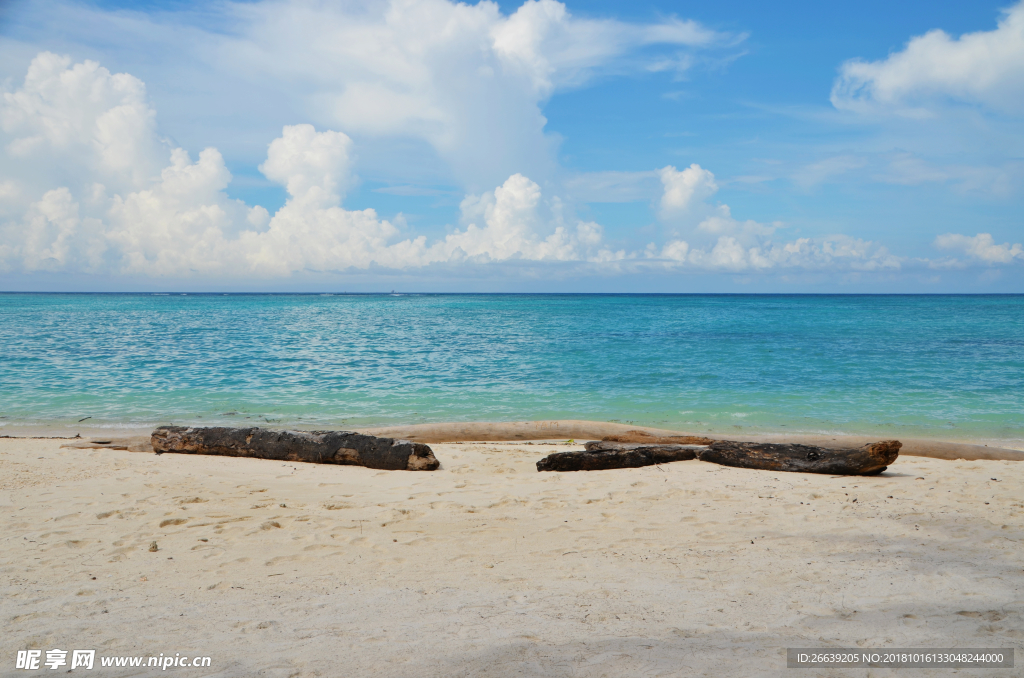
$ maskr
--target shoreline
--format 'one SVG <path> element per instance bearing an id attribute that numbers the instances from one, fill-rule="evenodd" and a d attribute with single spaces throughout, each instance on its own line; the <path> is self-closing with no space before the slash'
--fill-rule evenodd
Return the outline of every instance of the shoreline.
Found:
<path id="1" fill-rule="evenodd" d="M 599 440 L 607 436 L 624 434 L 631 431 L 640 431 L 655 436 L 701 436 L 719 440 L 734 440 L 748 442 L 787 442 L 829 447 L 856 447 L 879 440 L 896 439 L 904 443 L 899 455 L 944 459 L 1024 461 L 1024 449 L 971 442 L 885 435 L 874 436 L 842 434 L 777 433 L 757 434 L 684 431 L 615 423 L 583 420 L 543 420 L 538 421 L 488 422 L 459 422 L 345 429 L 376 436 L 408 440 L 429 444 L 502 442 L 511 443 L 552 442 Z M 109 447 L 148 452 L 149 430 L 140 427 L 131 435 L 124 435 L 125 429 L 93 429 L 78 427 L 79 437 L 59 435 L 67 430 L 39 428 L 33 431 L 34 435 L 8 436 L 0 435 L 0 439 L 63 439 L 72 447 Z M 272 429 L 295 430 L 299 429 L 275 426 L 263 426 Z"/>
<path id="2" fill-rule="evenodd" d="M 959 431 L 943 431 L 932 436 L 922 431 L 902 432 L 897 429 L 885 429 L 875 432 L 860 432 L 856 430 L 821 430 L 766 428 L 713 428 L 709 429 L 673 428 L 615 421 L 571 419 L 487 421 L 455 421 L 408 424 L 316 424 L 248 419 L 243 421 L 187 419 L 149 423 L 119 422 L 98 424 L 81 422 L 0 422 L 0 438 L 108 438 L 134 438 L 147 435 L 156 427 L 165 425 L 246 427 L 250 426 L 278 430 L 343 430 L 428 443 L 434 442 L 596 439 L 635 430 L 663 436 L 697 436 L 715 439 L 757 442 L 803 442 L 820 445 L 833 440 L 850 444 L 890 439 L 924 445 L 985 447 L 1024 452 L 1024 431 L 1014 437 L 995 435 L 955 435 Z"/>

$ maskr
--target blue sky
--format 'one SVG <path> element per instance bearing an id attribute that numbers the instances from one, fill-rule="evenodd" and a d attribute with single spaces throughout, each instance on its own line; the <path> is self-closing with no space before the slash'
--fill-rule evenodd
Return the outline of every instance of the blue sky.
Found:
<path id="1" fill-rule="evenodd" d="M 442 0 L 364 0 L 360 2 L 136 3 L 8 2 L 0 10 L 0 289 L 377 290 L 443 291 L 1024 292 L 1024 5 L 1011 3 L 571 3 L 543 2 L 458 5 Z"/>

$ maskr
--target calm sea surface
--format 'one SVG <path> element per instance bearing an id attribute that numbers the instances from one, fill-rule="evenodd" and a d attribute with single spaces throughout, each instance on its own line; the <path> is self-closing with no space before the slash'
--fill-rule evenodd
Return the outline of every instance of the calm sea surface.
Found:
<path id="1" fill-rule="evenodd" d="M 1024 444 L 1024 296 L 450 295 L 282 295 L 0 294 L 0 434 L 16 434 L 27 427 L 87 425 L 122 429 L 147 428 L 160 423 L 253 424 L 305 427 L 356 427 L 374 424 L 579 418 L 712 432 L 829 432 L 967 439 Z"/>

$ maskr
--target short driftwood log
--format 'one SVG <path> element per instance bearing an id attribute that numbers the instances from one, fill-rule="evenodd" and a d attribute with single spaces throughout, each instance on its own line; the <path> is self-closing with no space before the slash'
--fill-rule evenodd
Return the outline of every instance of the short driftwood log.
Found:
<path id="1" fill-rule="evenodd" d="M 364 466 L 372 469 L 393 470 L 432 471 L 440 466 L 430 447 L 424 444 L 341 431 L 275 431 L 258 428 L 195 427 L 165 426 L 153 431 L 151 439 L 153 449 L 159 454 L 165 452 L 246 457 L 276 460 Z"/>
<path id="2" fill-rule="evenodd" d="M 624 468 L 634 468 L 671 462 L 695 459 L 700 446 L 689 445 L 633 444 L 600 441 L 587 443 L 585 451 L 574 451 L 551 454 L 537 462 L 537 471 L 585 471 Z"/>
<path id="3" fill-rule="evenodd" d="M 898 456 L 902 443 L 894 439 L 865 445 L 859 448 L 836 449 L 796 444 L 752 443 L 725 441 L 714 442 L 697 454 L 700 460 L 729 466 L 777 471 L 816 473 L 839 475 L 873 475 L 883 472 Z"/>

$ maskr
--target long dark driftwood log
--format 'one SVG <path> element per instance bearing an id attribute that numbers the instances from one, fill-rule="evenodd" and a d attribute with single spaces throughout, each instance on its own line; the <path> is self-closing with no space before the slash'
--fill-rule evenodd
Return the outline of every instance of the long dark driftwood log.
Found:
<path id="1" fill-rule="evenodd" d="M 574 451 L 551 454 L 537 462 L 537 471 L 584 471 L 623 468 L 634 468 L 664 463 L 694 459 L 701 447 L 693 445 L 632 444 L 602 441 L 587 443 L 584 451 Z"/>
<path id="2" fill-rule="evenodd" d="M 898 441 L 883 441 L 856 448 L 844 448 L 836 449 L 796 444 L 750 443 L 727 441 L 709 441 L 709 445 L 625 443 L 605 440 L 585 443 L 585 451 L 557 453 L 548 456 L 537 462 L 538 471 L 576 471 L 633 468 L 669 462 L 694 459 L 737 467 L 779 471 L 821 473 L 839 475 L 874 475 L 882 472 L 896 459 L 902 444 Z"/>
<path id="3" fill-rule="evenodd" d="M 902 443 L 894 439 L 865 445 L 859 448 L 836 449 L 796 444 L 752 443 L 725 441 L 714 442 L 697 454 L 700 460 L 729 466 L 778 471 L 818 473 L 838 475 L 873 475 L 883 472 L 898 456 Z"/>
<path id="4" fill-rule="evenodd" d="M 153 448 L 158 454 L 165 452 L 246 457 L 265 459 L 364 466 L 375 469 L 392 470 L 435 470 L 440 466 L 430 447 L 424 444 L 341 431 L 275 431 L 257 428 L 196 427 L 164 426 L 153 431 L 151 439 Z"/>

